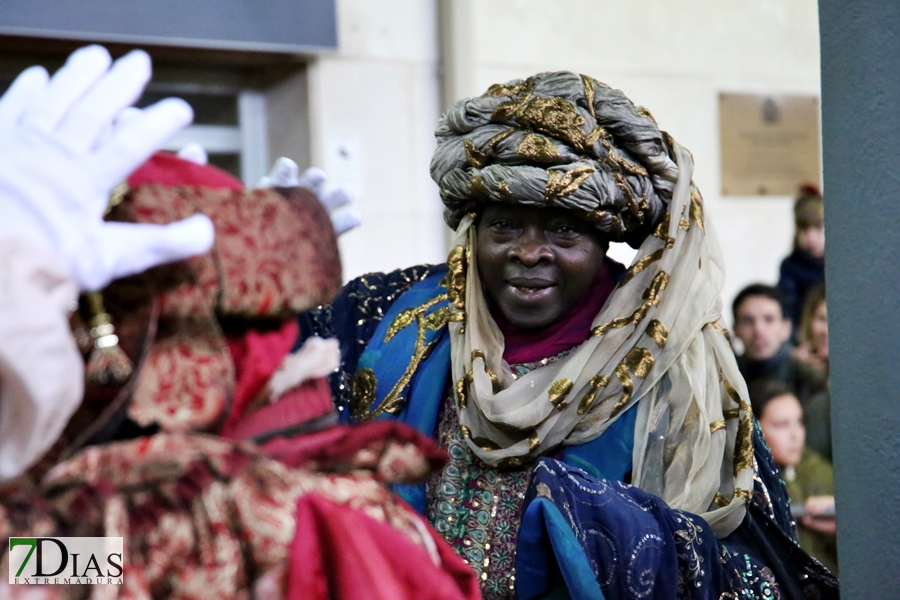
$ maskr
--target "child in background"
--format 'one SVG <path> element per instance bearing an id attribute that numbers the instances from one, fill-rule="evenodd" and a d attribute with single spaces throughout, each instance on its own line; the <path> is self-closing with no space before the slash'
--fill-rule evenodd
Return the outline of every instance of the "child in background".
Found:
<path id="1" fill-rule="evenodd" d="M 794 203 L 795 232 L 793 252 L 781 262 L 778 286 L 785 298 L 785 313 L 793 322 L 793 339 L 796 340 L 801 320 L 801 311 L 807 296 L 811 290 L 824 281 L 825 240 L 824 223 L 824 205 L 823 198 L 817 187 L 810 184 L 803 185 Z"/>
<path id="2" fill-rule="evenodd" d="M 837 575 L 837 560 L 835 530 L 833 470 L 829 462 L 817 453 L 805 446 L 805 428 L 803 424 L 803 410 L 799 401 L 785 385 L 773 380 L 755 380 L 749 389 L 753 411 L 759 422 L 765 439 L 771 450 L 772 456 L 781 470 L 793 508 L 804 507 L 798 525 L 798 537 L 801 547 L 811 554 Z"/>

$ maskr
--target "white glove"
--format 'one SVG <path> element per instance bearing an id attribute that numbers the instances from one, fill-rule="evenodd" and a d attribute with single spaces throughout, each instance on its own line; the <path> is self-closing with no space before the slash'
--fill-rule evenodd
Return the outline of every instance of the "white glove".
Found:
<path id="1" fill-rule="evenodd" d="M 277 159 L 268 175 L 258 181 L 257 187 L 303 187 L 313 191 L 325 207 L 328 212 L 337 235 L 339 236 L 361 225 L 362 221 L 362 215 L 353 209 L 338 210 L 351 204 L 355 198 L 346 188 L 338 187 L 331 191 L 325 193 L 324 188 L 327 177 L 324 171 L 315 167 L 311 167 L 298 177 L 299 167 L 293 160 L 285 157 Z"/>
<path id="2" fill-rule="evenodd" d="M 213 226 L 207 217 L 200 214 L 167 226 L 103 222 L 103 217 L 111 190 L 192 119 L 192 109 L 181 99 L 167 99 L 142 110 L 127 108 L 138 98 L 151 75 L 150 57 L 142 51 L 132 52 L 112 64 L 106 49 L 91 45 L 75 52 L 51 80 L 43 67 L 33 67 L 21 73 L 0 102 L 0 228 L 47 248 L 59 256 L 82 291 L 101 289 L 113 279 L 141 272 L 155 265 L 178 260 L 208 251 L 213 241 Z"/>

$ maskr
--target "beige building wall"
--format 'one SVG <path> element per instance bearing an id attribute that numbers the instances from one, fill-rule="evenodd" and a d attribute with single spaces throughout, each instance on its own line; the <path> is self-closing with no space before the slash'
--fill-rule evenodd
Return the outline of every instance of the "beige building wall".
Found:
<path id="1" fill-rule="evenodd" d="M 433 132 L 440 114 L 439 85 L 438 19 L 437 4 L 431 0 L 337 0 L 339 50 L 335 55 L 319 57 L 309 68 L 312 163 L 325 169 L 332 183 L 346 186 L 357 194 L 357 208 L 363 215 L 362 227 L 340 238 L 345 277 L 349 279 L 367 272 L 391 270 L 425 262 L 440 263 L 446 259 L 446 244 L 439 195 L 429 175 L 430 158 L 435 146 Z"/>
<path id="2" fill-rule="evenodd" d="M 721 92 L 819 94 L 819 52 L 816 0 L 506 0 L 338 0 L 339 53 L 319 59 L 311 73 L 314 161 L 359 190 L 365 225 L 342 241 L 346 276 L 443 259 L 446 242 L 436 190 L 428 175 L 428 164 L 434 145 L 432 134 L 443 102 L 484 92 L 489 85 L 547 70 L 568 70 L 588 74 L 624 91 L 632 100 L 649 108 L 662 127 L 693 152 L 696 162 L 695 179 L 705 197 L 708 210 L 722 241 L 727 271 L 724 299 L 728 304 L 741 287 L 756 280 L 776 282 L 779 261 L 789 252 L 793 232 L 791 197 L 721 197 L 717 96 Z M 336 149 L 341 141 L 358 149 L 358 165 L 342 173 Z M 633 252 L 626 247 L 611 250 L 618 259 L 628 261 Z"/>

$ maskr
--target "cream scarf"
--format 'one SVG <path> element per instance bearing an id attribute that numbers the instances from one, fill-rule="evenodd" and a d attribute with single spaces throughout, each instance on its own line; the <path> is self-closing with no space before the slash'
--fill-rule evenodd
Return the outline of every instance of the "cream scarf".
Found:
<path id="1" fill-rule="evenodd" d="M 724 330 L 717 323 L 723 309 L 720 297 L 724 275 L 720 247 L 709 220 L 704 221 L 702 199 L 691 181 L 693 162 L 690 153 L 676 143 L 675 152 L 679 173 L 667 215 L 656 231 L 644 241 L 626 274 L 593 322 L 593 335 L 564 358 L 517 378 L 503 359 L 504 340 L 486 305 L 472 249 L 476 243 L 472 215 L 463 217 L 450 256 L 449 290 L 452 308 L 466 317 L 450 323 L 452 373 L 462 432 L 473 452 L 488 464 L 499 467 L 523 464 L 560 446 L 581 444 L 597 438 L 627 409 L 638 402 L 633 459 L 633 484 L 664 499 L 671 507 L 700 514 L 721 538 L 733 531 L 743 519 L 753 486 L 754 473 L 751 411 L 745 386 Z"/>

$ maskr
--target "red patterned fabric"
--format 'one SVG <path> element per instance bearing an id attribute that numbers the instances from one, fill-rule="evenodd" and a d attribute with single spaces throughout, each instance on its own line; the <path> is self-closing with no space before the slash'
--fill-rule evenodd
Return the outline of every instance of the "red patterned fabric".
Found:
<path id="1" fill-rule="evenodd" d="M 146 277 L 151 280 L 159 292 L 161 317 L 184 317 L 212 315 L 216 307 L 219 293 L 219 279 L 214 252 L 181 261 L 156 267 L 146 272 Z M 119 221 L 155 224 L 167 224 L 197 214 L 195 197 L 202 192 L 192 188 L 173 188 L 160 185 L 147 185 L 132 190 L 126 199 L 111 212 L 110 219 Z"/>
<path id="2" fill-rule="evenodd" d="M 158 152 L 130 175 L 127 181 L 130 188 L 151 184 L 161 184 L 167 186 L 201 186 L 211 188 L 222 188 L 240 190 L 244 187 L 243 183 L 231 175 L 211 165 L 201 165 L 182 159 L 173 153 L 165 152 Z"/>
<path id="3" fill-rule="evenodd" d="M 440 536 L 430 530 L 439 566 L 435 564 L 435 557 L 386 524 L 312 494 L 299 498 L 297 509 L 297 529 L 292 544 L 287 583 L 287 599 L 292 600 L 366 600 L 393 599 L 398 600 L 428 598 L 440 600 L 480 598 L 480 590 L 473 571 L 449 548 Z"/>
<path id="4" fill-rule="evenodd" d="M 339 259 L 334 232 L 327 213 L 318 198 L 306 189 L 294 188 L 287 199 L 278 192 L 263 189 L 240 192 L 221 190 L 199 194 L 193 199 L 198 211 L 212 217 L 216 234 L 215 249 L 222 289 L 218 308 L 225 314 L 253 317 L 264 315 L 278 316 L 298 312 L 330 300 L 341 285 Z"/>
<path id="5" fill-rule="evenodd" d="M 290 351 L 297 337 L 299 329 L 296 320 L 292 319 L 282 323 L 279 327 L 259 330 L 251 328 L 235 332 L 227 332 L 225 339 L 231 358 L 235 366 L 236 382 L 232 409 L 223 429 L 223 433 L 230 432 L 247 408 L 258 396 Z"/>
<path id="6" fill-rule="evenodd" d="M 422 581 L 451 582 L 467 591 L 463 570 L 450 549 L 427 528 L 422 518 L 386 489 L 379 473 L 363 467 L 367 455 L 379 455 L 382 447 L 361 446 L 331 473 L 291 467 L 261 454 L 252 446 L 196 434 L 159 434 L 149 437 L 91 447 L 52 469 L 37 488 L 22 487 L 0 490 L 0 545 L 5 546 L 10 535 L 124 536 L 126 546 L 125 585 L 110 592 L 110 598 L 163 598 L 175 600 L 202 600 L 210 598 L 249 598 L 266 588 L 269 599 L 286 597 L 287 572 L 299 564 L 319 559 L 294 546 L 295 532 L 307 529 L 298 527 L 298 500 L 313 492 L 328 502 L 335 518 L 345 519 L 333 527 L 345 528 L 349 522 L 365 524 L 367 534 L 392 543 L 378 546 L 379 556 L 365 557 L 376 565 L 396 558 L 396 548 L 403 547 L 405 558 L 416 557 Z M 87 598 L 88 588 L 60 586 L 68 598 Z M 371 519 L 385 526 L 383 530 L 372 526 Z M 15 594 L 34 588 L 11 588 Z M 0 559 L 0 569 L 8 569 L 5 559 Z M 398 571 L 413 570 L 405 564 Z"/>
<path id="7" fill-rule="evenodd" d="M 244 190 L 240 182 L 214 167 L 197 165 L 166 153 L 158 153 L 129 178 L 131 188 L 124 200 L 112 210 L 109 218 L 117 221 L 164 224 L 201 212 L 212 218 L 216 234 L 214 249 L 206 255 L 151 269 L 141 280 L 134 278 L 115 283 L 120 288 L 135 287 L 145 293 L 147 280 L 159 294 L 159 333 L 140 372 L 128 415 L 142 426 L 157 424 L 165 431 L 209 430 L 224 423 L 233 399 L 234 407 L 226 426 L 228 434 L 240 437 L 260 435 L 268 426 L 285 425 L 283 419 L 297 420 L 322 411 L 326 400 L 322 386 L 317 384 L 296 390 L 277 407 L 254 406 L 253 419 L 245 422 L 243 431 L 234 431 L 263 386 L 291 347 L 294 316 L 299 312 L 330 300 L 341 285 L 340 264 L 335 233 L 326 210 L 314 193 L 301 188 L 278 190 Z M 218 317 L 248 321 L 282 319 L 287 323 L 279 338 L 244 340 L 253 347 L 247 367 L 237 364 L 239 380 L 216 321 Z"/>
<path id="8" fill-rule="evenodd" d="M 288 354 L 298 335 L 297 322 L 292 319 L 273 329 L 244 328 L 239 331 L 229 331 L 226 335 L 226 341 L 236 368 L 237 381 L 232 408 L 221 432 L 224 437 L 240 440 L 247 440 L 297 428 L 303 424 L 327 415 L 334 410 L 329 384 L 324 377 L 308 381 L 288 391 L 272 402 L 265 395 L 265 386 Z"/>
<path id="9" fill-rule="evenodd" d="M 208 430 L 221 423 L 230 405 L 235 380 L 234 367 L 225 345 L 220 328 L 213 317 L 171 320 L 161 323 L 156 340 L 150 347 L 144 363 L 137 376 L 137 380 L 128 413 L 132 420 L 143 426 L 158 424 L 164 431 L 179 432 Z"/>
<path id="10" fill-rule="evenodd" d="M 221 435 L 237 440 L 260 440 L 280 433 L 291 434 L 304 429 L 303 424 L 315 425 L 314 421 L 335 412 L 329 383 L 324 377 L 305 382 L 282 395 L 273 403 L 266 403 L 258 407 L 253 407 L 236 419 L 234 425 L 223 430 Z M 313 434 L 304 431 L 304 436 Z"/>
<path id="11" fill-rule="evenodd" d="M 345 468 L 374 470 L 383 481 L 395 483 L 406 483 L 419 480 L 428 474 L 442 468 L 447 463 L 448 457 L 433 441 L 412 428 L 402 423 L 384 420 L 367 422 L 356 426 L 336 426 L 317 433 L 291 438 L 280 438 L 264 445 L 262 449 L 267 455 L 293 467 L 299 467 L 324 471 L 339 471 Z"/>
<path id="12" fill-rule="evenodd" d="M 210 254 L 149 270 L 148 275 L 162 293 L 162 316 L 206 314 L 215 308 L 221 314 L 251 318 L 287 316 L 331 300 L 341 285 L 341 269 L 335 233 L 325 208 L 311 191 L 299 188 L 276 191 L 268 189 L 252 190 L 215 189 L 199 187 L 168 187 L 149 185 L 133 189 L 124 201 L 111 212 L 110 219 L 118 221 L 164 224 L 201 212 L 212 218 L 216 236 L 213 250 Z"/>

